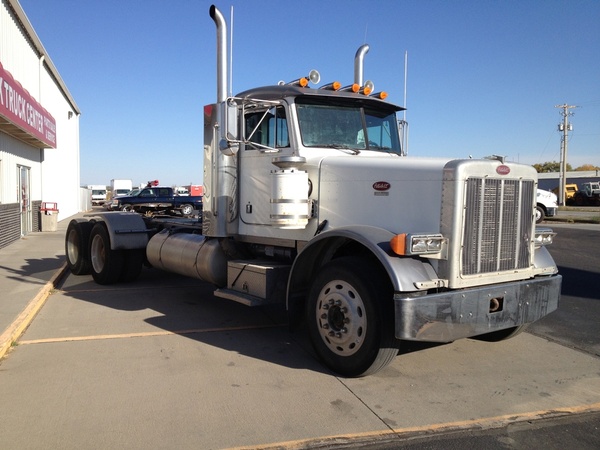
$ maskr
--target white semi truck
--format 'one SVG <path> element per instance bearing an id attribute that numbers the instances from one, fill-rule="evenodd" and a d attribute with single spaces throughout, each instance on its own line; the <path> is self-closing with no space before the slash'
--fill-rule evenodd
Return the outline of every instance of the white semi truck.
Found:
<path id="1" fill-rule="evenodd" d="M 128 179 L 111 179 L 111 194 L 113 198 L 120 196 L 127 195 L 133 188 L 132 180 Z"/>
<path id="2" fill-rule="evenodd" d="M 227 67 L 226 22 L 218 9 L 211 5 L 210 14 L 217 27 L 217 102 L 204 108 L 204 190 L 202 218 L 198 221 L 149 219 L 133 213 L 111 212 L 71 221 L 66 234 L 67 261 L 74 274 L 91 273 L 96 282 L 105 284 L 132 280 L 141 272 L 143 261 L 156 268 L 212 282 L 217 297 L 255 307 L 276 301 L 286 304 L 291 326 L 305 326 L 318 356 L 332 370 L 345 376 L 364 376 L 380 370 L 396 357 L 401 341 L 449 342 L 468 337 L 491 341 L 508 339 L 557 308 L 562 280 L 546 247 L 555 235 L 549 228 L 535 228 L 537 175 L 533 167 L 506 162 L 501 158 L 477 159 L 429 159 L 404 156 L 400 147 L 396 113 L 403 108 L 387 102 L 362 85 L 362 50 L 355 58 L 355 83 L 342 89 L 337 82 L 310 89 L 306 77 L 287 84 L 251 89 L 234 96 L 226 95 Z M 309 78 L 318 82 L 314 71 Z"/>
<path id="3" fill-rule="evenodd" d="M 101 205 L 105 203 L 107 195 L 107 189 L 105 185 L 88 185 L 87 187 L 91 192 L 91 199 L 92 205 Z"/>

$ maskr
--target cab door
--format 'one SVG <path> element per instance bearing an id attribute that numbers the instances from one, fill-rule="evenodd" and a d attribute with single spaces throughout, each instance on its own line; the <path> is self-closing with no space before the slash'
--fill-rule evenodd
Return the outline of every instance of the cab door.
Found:
<path id="1" fill-rule="evenodd" d="M 245 234 L 252 229 L 252 233 L 261 234 L 260 228 L 270 227 L 271 172 L 278 169 L 272 164 L 273 158 L 292 154 L 286 109 L 283 105 L 264 107 L 265 108 L 255 108 L 246 112 L 242 124 L 245 143 L 241 145 L 239 155 L 240 171 L 242 175 L 239 179 L 240 217 L 241 215 L 240 233 Z"/>

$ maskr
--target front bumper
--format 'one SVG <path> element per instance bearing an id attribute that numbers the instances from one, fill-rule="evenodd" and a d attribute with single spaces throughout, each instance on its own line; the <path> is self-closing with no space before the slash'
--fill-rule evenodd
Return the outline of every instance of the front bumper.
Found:
<path id="1" fill-rule="evenodd" d="M 562 278 L 559 274 L 549 277 L 541 277 L 524 281 L 451 291 L 419 297 L 406 297 L 402 292 L 394 295 L 395 311 L 395 334 L 398 339 L 434 342 L 450 342 L 457 339 L 475 336 L 525 324 L 538 320 L 558 308 Z"/>
<path id="2" fill-rule="evenodd" d="M 552 217 L 556 216 L 558 208 L 556 207 L 550 207 L 546 208 L 546 214 L 548 217 Z"/>

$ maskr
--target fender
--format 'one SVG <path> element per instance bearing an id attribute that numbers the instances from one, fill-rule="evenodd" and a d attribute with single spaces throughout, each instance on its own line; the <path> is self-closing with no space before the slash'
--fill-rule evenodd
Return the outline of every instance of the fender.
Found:
<path id="1" fill-rule="evenodd" d="M 107 212 L 105 213 L 95 213 L 92 215 L 86 215 L 86 217 L 95 217 L 99 221 L 103 221 L 106 225 L 110 238 L 111 250 L 141 249 L 145 249 L 148 242 L 148 230 L 142 217 L 138 214 L 127 212 Z"/>
<path id="2" fill-rule="evenodd" d="M 346 226 L 323 232 L 309 242 L 302 250 L 293 263 L 288 282 L 287 303 L 289 309 L 295 297 L 300 300 L 299 296 L 307 289 L 315 274 L 323 264 L 335 258 L 342 248 L 350 244 L 356 246 L 362 252 L 367 251 L 377 259 L 387 274 L 396 292 L 414 292 L 418 290 L 413 283 L 417 282 L 433 280 L 438 278 L 433 268 L 426 260 L 410 257 L 400 257 L 392 253 L 389 243 L 394 234 L 387 230 L 371 226 Z"/>

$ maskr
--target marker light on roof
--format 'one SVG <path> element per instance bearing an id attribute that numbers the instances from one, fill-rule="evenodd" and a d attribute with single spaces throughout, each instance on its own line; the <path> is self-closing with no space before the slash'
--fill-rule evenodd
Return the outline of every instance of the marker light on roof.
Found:
<path id="1" fill-rule="evenodd" d="M 384 100 L 386 99 L 388 95 L 387 92 L 383 91 L 377 93 L 371 94 L 371 97 L 380 98 L 378 99 Z"/>
<path id="2" fill-rule="evenodd" d="M 355 93 L 358 93 L 360 89 L 360 87 L 358 84 L 354 83 L 354 84 L 341 88 L 340 91 L 351 91 Z"/>
<path id="3" fill-rule="evenodd" d="M 332 90 L 336 91 L 339 90 L 341 87 L 341 83 L 337 81 L 334 81 L 334 82 L 324 85 L 319 89 Z"/>

